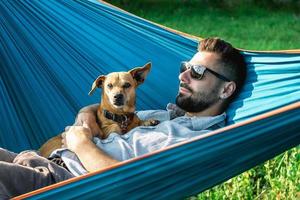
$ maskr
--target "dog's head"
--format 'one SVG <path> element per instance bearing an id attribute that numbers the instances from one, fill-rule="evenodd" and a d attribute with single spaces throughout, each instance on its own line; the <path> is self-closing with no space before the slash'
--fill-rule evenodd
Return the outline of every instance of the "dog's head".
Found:
<path id="1" fill-rule="evenodd" d="M 113 110 L 121 112 L 134 112 L 135 110 L 136 93 L 135 91 L 138 85 L 142 84 L 150 70 L 151 66 L 150 62 L 141 67 L 138 67 L 130 70 L 127 72 L 114 72 L 107 75 L 101 75 L 95 80 L 89 93 L 90 96 L 97 88 L 102 88 L 102 99 L 101 103 L 108 109 L 107 107 Z"/>

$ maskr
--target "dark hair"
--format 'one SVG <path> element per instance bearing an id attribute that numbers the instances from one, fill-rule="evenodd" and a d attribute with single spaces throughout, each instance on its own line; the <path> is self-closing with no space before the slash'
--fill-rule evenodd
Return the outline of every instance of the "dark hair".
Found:
<path id="1" fill-rule="evenodd" d="M 240 51 L 235 48 L 229 43 L 219 38 L 207 38 L 200 41 L 198 48 L 199 51 L 203 51 L 212 52 L 216 53 L 220 55 L 220 63 L 222 66 L 222 73 L 227 77 L 236 83 L 236 89 L 232 96 L 230 97 L 230 101 L 239 93 L 245 81 L 247 73 L 247 68 L 246 63 L 244 57 L 240 52 Z"/>

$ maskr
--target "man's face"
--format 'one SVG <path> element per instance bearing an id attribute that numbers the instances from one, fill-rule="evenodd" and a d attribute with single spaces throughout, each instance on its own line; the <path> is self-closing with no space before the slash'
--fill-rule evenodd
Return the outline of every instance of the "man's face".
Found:
<path id="1" fill-rule="evenodd" d="M 179 76 L 180 81 L 179 90 L 178 94 L 176 98 L 176 103 L 179 107 L 188 112 L 200 112 L 204 110 L 213 105 L 219 101 L 219 95 L 221 90 L 221 86 L 224 82 L 208 71 L 206 70 L 203 75 L 201 79 L 196 79 L 191 76 L 191 69 L 187 69 L 186 71 L 182 72 Z M 200 65 L 210 69 L 220 74 L 222 74 L 220 67 L 219 60 L 219 55 L 215 53 L 207 52 L 197 52 L 194 56 L 189 62 L 189 64 L 194 65 Z"/>

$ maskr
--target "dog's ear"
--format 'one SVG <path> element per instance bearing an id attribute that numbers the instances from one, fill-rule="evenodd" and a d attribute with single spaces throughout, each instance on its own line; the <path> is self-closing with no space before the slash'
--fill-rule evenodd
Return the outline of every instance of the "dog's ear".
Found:
<path id="1" fill-rule="evenodd" d="M 87 94 L 92 95 L 94 91 L 98 88 L 102 87 L 104 81 L 106 77 L 103 75 L 101 75 L 93 82 L 92 87 L 89 93 Z"/>
<path id="2" fill-rule="evenodd" d="M 132 76 L 135 81 L 136 79 L 137 85 L 138 85 L 142 84 L 144 81 L 151 68 L 151 62 L 146 63 L 143 67 L 138 67 L 133 69 L 129 71 L 128 71 Z"/>

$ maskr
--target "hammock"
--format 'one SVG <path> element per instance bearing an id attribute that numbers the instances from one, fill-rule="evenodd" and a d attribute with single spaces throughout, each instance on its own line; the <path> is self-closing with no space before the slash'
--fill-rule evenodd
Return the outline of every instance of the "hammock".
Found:
<path id="1" fill-rule="evenodd" d="M 27 0 L 10 1 L 4 0 L 0 2 L 0 100 L 0 146 L 15 151 L 30 149 L 36 149 L 49 138 L 61 132 L 66 125 L 72 124 L 77 111 L 83 106 L 99 102 L 99 96 L 95 95 L 90 98 L 87 94 L 93 81 L 99 74 L 105 74 L 114 71 L 124 71 L 151 61 L 153 65 L 151 72 L 138 91 L 137 109 L 164 109 L 168 102 L 173 102 L 178 90 L 179 62 L 190 59 L 196 51 L 198 42 L 196 38 L 174 32 L 101 2 L 82 0 L 49 1 Z M 231 105 L 227 112 L 229 126 L 177 145 L 117 164 L 104 170 L 78 177 L 28 193 L 17 198 L 40 199 L 67 199 L 75 198 L 86 199 L 114 199 L 118 197 L 140 199 L 176 199 L 195 194 L 224 181 L 300 143 L 300 50 L 276 52 L 257 52 L 243 51 L 248 65 L 248 78 L 240 95 Z"/>

